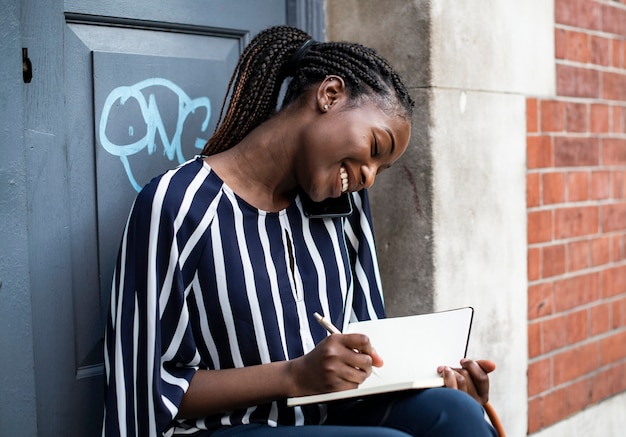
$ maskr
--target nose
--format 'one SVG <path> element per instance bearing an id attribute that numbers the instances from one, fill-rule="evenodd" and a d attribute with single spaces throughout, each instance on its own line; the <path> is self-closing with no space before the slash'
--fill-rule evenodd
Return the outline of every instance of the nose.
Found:
<path id="1" fill-rule="evenodd" d="M 373 185 L 377 173 L 377 169 L 372 165 L 363 165 L 361 168 L 361 184 L 364 188 L 369 189 Z"/>

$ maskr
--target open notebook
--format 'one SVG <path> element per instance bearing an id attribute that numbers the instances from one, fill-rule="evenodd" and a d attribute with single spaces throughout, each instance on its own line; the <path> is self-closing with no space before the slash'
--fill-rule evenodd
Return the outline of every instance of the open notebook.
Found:
<path id="1" fill-rule="evenodd" d="M 387 392 L 443 386 L 443 378 L 436 373 L 437 366 L 444 365 L 458 368 L 460 359 L 466 356 L 473 315 L 473 308 L 466 307 L 447 311 L 369 321 L 350 323 L 345 333 L 362 333 L 368 335 L 373 346 L 384 361 L 382 368 L 375 368 L 376 374 L 372 373 L 358 388 L 335 392 L 298 397 L 288 398 L 287 402 L 288 406 L 327 402 L 335 400 L 358 397 Z"/>

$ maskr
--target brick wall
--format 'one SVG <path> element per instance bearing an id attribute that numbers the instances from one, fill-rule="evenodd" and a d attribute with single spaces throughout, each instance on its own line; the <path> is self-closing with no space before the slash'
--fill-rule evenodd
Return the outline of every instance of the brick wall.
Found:
<path id="1" fill-rule="evenodd" d="M 557 96 L 536 96 L 527 99 L 527 159 L 529 364 L 528 373 L 529 433 L 537 431 L 618 393 L 626 391 L 626 0 L 555 0 L 555 51 Z"/>

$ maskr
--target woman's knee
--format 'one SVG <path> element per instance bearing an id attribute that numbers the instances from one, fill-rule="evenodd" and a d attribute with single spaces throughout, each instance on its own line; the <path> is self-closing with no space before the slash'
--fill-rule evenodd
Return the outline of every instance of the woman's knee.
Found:
<path id="1" fill-rule="evenodd" d="M 412 393 L 401 397 L 397 400 L 386 421 L 386 425 L 393 426 L 399 429 L 409 431 L 415 435 L 435 435 L 492 436 L 496 434 L 485 419 L 483 407 L 465 392 L 446 388 L 435 388 Z"/>

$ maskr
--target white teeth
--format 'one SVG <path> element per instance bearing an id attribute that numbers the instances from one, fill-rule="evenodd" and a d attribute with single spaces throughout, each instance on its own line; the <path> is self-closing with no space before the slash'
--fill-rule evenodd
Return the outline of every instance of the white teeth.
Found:
<path id="1" fill-rule="evenodd" d="M 348 189 L 348 175 L 346 170 L 343 166 L 341 167 L 340 168 L 340 175 L 342 186 L 342 193 L 347 191 Z"/>

